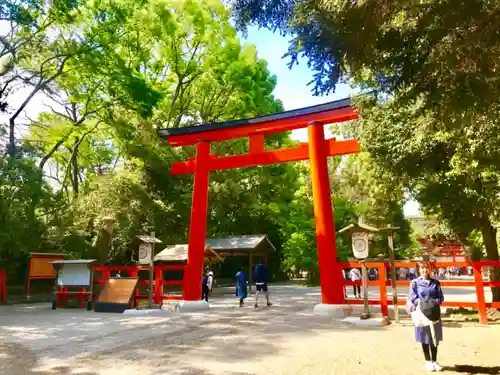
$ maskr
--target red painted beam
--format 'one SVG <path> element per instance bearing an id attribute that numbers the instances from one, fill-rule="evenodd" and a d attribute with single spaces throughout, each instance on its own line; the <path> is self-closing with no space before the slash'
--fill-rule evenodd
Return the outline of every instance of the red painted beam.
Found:
<path id="1" fill-rule="evenodd" d="M 210 171 L 222 170 L 272 164 L 277 163 L 293 161 L 306 160 L 309 158 L 308 147 L 307 142 L 298 147 L 284 149 L 271 151 L 257 152 L 249 154 L 234 155 L 228 156 L 212 156 L 209 162 Z M 359 152 L 359 144 L 357 139 L 342 141 L 336 141 L 332 139 L 327 141 L 327 156 L 335 156 L 355 153 Z M 181 162 L 173 163 L 171 169 L 171 175 L 191 174 L 194 173 L 195 162 L 193 158 L 189 158 L 187 162 Z"/>
<path id="2" fill-rule="evenodd" d="M 245 137 L 248 137 L 253 134 L 269 134 L 283 132 L 306 127 L 310 122 L 321 122 L 325 124 L 335 123 L 350 120 L 354 120 L 358 118 L 358 113 L 356 109 L 350 108 L 342 108 L 314 114 L 310 114 L 255 124 L 215 130 L 198 133 L 178 135 L 173 135 L 168 137 L 168 143 L 173 146 L 181 146 L 192 145 L 200 141 L 221 141 Z"/>
<path id="3" fill-rule="evenodd" d="M 249 153 L 255 153 L 264 152 L 265 140 L 265 135 L 263 134 L 257 134 L 255 135 L 250 135 L 249 138 Z"/>

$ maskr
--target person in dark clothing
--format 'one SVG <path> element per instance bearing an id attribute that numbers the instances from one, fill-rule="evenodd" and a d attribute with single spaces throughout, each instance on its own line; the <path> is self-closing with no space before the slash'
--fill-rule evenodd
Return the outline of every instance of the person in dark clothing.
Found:
<path id="1" fill-rule="evenodd" d="M 209 273 L 205 273 L 207 274 L 204 274 L 202 284 L 202 300 L 205 300 L 207 303 L 208 301 L 208 296 L 210 291 L 210 287 L 209 282 L 210 277 Z"/>
<path id="2" fill-rule="evenodd" d="M 243 307 L 244 305 L 244 301 L 247 297 L 247 277 L 245 273 L 243 268 L 239 268 L 239 270 L 236 275 L 235 277 L 236 281 L 236 292 L 235 294 L 238 299 L 239 297 L 239 307 Z"/>
<path id="3" fill-rule="evenodd" d="M 258 308 L 258 301 L 260 293 L 264 291 L 266 299 L 267 306 L 272 306 L 272 303 L 270 302 L 268 288 L 268 275 L 267 268 L 262 262 L 254 268 L 253 273 L 253 279 L 255 283 L 256 287 L 256 296 L 254 308 Z"/>

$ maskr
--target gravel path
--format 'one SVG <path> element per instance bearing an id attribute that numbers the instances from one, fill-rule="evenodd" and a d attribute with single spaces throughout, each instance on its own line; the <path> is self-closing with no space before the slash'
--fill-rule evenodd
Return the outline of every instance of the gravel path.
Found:
<path id="1" fill-rule="evenodd" d="M 194 314 L 182 315 L 171 313 L 161 317 L 127 317 L 72 310 L 51 311 L 48 306 L 0 308 L 0 375 L 67 375 L 137 375 L 163 374 L 182 375 L 251 375 L 290 375 L 329 374 L 342 375 L 399 374 L 409 375 L 424 373 L 420 347 L 413 341 L 412 328 L 409 324 L 382 328 L 355 327 L 327 318 L 312 315 L 310 307 L 318 297 L 308 289 L 292 287 L 276 290 L 276 305 L 270 308 L 235 308 L 233 298 L 218 299 L 209 314 Z M 484 327 L 470 323 L 466 324 L 448 323 L 445 327 L 445 341 L 440 348 L 440 359 L 443 365 L 450 366 L 445 373 L 500 374 L 498 363 L 498 350 L 500 343 L 500 325 Z"/>

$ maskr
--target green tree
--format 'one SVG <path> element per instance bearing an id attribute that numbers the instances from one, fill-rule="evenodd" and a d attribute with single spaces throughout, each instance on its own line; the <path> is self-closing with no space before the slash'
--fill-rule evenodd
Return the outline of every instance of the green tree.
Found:
<path id="1" fill-rule="evenodd" d="M 373 100 L 363 109 L 363 143 L 374 159 L 389 173 L 410 190 L 423 207 L 425 213 L 439 215 L 464 244 L 469 244 L 469 238 L 477 232 L 481 233 L 488 260 L 499 261 L 497 241 L 498 201 L 500 184 L 497 164 L 490 159 L 489 153 L 495 154 L 496 149 L 486 150 L 478 148 L 492 142 L 484 137 L 484 129 L 490 129 L 490 120 L 486 118 L 476 124 L 477 132 L 472 134 L 468 128 L 446 128 L 433 113 L 422 114 L 421 107 L 400 108 L 395 100 L 383 105 L 379 105 Z M 500 291 L 495 287 L 493 293 L 495 300 L 500 300 Z M 499 275 L 497 271 L 491 273 L 494 280 L 500 280 Z"/>
<path id="2" fill-rule="evenodd" d="M 126 7 L 126 1 L 116 1 L 87 9 L 90 15 L 82 19 L 82 30 L 95 27 L 94 21 L 101 12 L 113 14 L 124 11 L 126 16 L 119 22 L 120 38 L 97 34 L 102 49 L 111 53 L 105 58 L 98 53 L 81 55 L 70 63 L 75 67 L 57 79 L 52 97 L 55 103 L 51 114 L 43 114 L 25 141 L 34 147 L 46 166 L 56 164 L 60 186 L 69 185 L 72 199 L 66 222 L 71 224 L 54 229 L 62 247 L 70 243 L 81 249 L 80 254 L 93 254 L 101 259 L 122 260 L 139 232 L 156 229 L 157 234 L 167 242 L 186 242 L 189 222 L 192 176 L 169 176 L 170 163 L 193 155 L 191 147 L 184 151 L 173 149 L 157 139 L 156 128 L 183 126 L 272 113 L 282 109 L 282 104 L 271 95 L 277 81 L 267 68 L 265 61 L 259 60 L 254 46 L 241 46 L 235 31 L 229 24 L 229 13 L 219 2 L 167 1 L 150 0 L 143 8 Z M 278 204 L 286 198 L 284 191 L 293 192 L 293 166 L 280 165 L 267 168 L 213 173 L 211 185 L 211 209 L 209 215 L 209 233 L 216 235 L 258 233 L 268 233 L 278 246 L 281 242 Z M 246 152 L 246 139 L 214 144 L 213 152 L 217 154 Z M 98 248 L 103 218 L 112 218 L 115 225 L 114 234 L 109 247 Z M 266 137 L 266 148 L 275 148 L 289 143 L 288 135 Z M 134 96 L 150 91 L 160 99 L 133 106 Z M 141 82 L 146 82 L 148 91 L 126 85 L 134 76 Z M 123 77 L 117 79 L 115 65 L 124 66 Z M 137 24 L 148 25 L 137 30 Z M 247 184 L 233 183 L 248 180 Z"/>
<path id="3" fill-rule="evenodd" d="M 65 0 L 55 0 L 51 6 L 47 6 L 45 1 L 33 0 L 22 2 L 8 0 L 0 6 L 0 19 L 4 31 L 0 37 L 0 110 L 8 119 L 8 124 L 0 124 L 7 129 L 8 142 L 6 150 L 12 157 L 16 154 L 18 146 L 16 134 L 19 116 L 25 111 L 28 105 L 37 94 L 49 89 L 55 79 L 65 71 L 67 62 L 74 56 L 79 53 L 79 43 L 69 35 L 65 35 L 54 42 L 52 34 L 58 32 L 62 26 L 73 20 L 71 13 L 76 3 Z"/>
<path id="4" fill-rule="evenodd" d="M 378 165 L 366 151 L 347 157 L 340 171 L 339 181 L 334 185 L 338 193 L 354 204 L 358 215 L 363 216 L 364 222 L 377 228 L 382 228 L 388 225 L 400 227 L 394 234 L 394 245 L 397 250 L 397 256 L 401 257 L 409 251 L 414 246 L 411 236 L 411 227 L 409 222 L 404 216 L 403 208 L 405 201 L 404 186 L 396 181 L 392 175 Z M 372 257 L 381 254 L 388 257 L 387 235 L 376 235 L 370 248 Z"/>
<path id="5" fill-rule="evenodd" d="M 466 0 L 459 3 L 452 0 L 410 1 L 406 0 L 376 1 L 325 0 L 233 0 L 232 4 L 238 25 L 243 28 L 252 23 L 293 36 L 289 49 L 290 65 L 296 64 L 298 56 L 303 55 L 308 59 L 310 67 L 315 71 L 314 86 L 316 94 L 333 91 L 338 82 L 352 78 L 367 87 L 391 93 L 398 93 L 398 101 L 404 102 L 418 98 L 423 99 L 425 108 L 440 108 L 442 119 L 448 118 L 449 112 L 464 114 L 472 112 L 477 116 L 486 113 L 497 105 L 499 82 L 498 74 L 500 55 L 500 42 L 498 25 L 500 21 L 500 5 L 497 1 L 479 0 Z"/>
<path id="6" fill-rule="evenodd" d="M 19 277 L 19 267 L 24 265 L 29 252 L 47 250 L 51 249 L 47 234 L 47 228 L 52 225 L 51 218 L 60 206 L 57 198 L 44 180 L 41 172 L 36 166 L 34 161 L 26 156 L 14 159 L 0 157 L 0 260 L 13 280 L 21 281 Z"/>

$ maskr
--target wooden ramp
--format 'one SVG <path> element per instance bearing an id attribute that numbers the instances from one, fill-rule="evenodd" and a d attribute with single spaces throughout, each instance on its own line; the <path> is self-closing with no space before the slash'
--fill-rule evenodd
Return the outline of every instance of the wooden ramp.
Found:
<path id="1" fill-rule="evenodd" d="M 94 311 L 97 312 L 105 312 L 122 313 L 131 307 L 131 303 L 138 285 L 139 279 L 137 278 L 110 278 L 104 282 L 104 286 L 95 304 Z"/>

